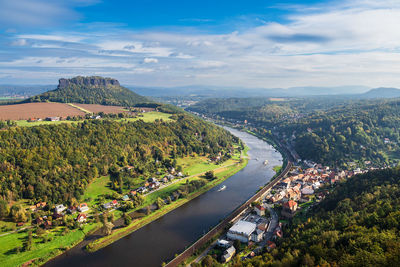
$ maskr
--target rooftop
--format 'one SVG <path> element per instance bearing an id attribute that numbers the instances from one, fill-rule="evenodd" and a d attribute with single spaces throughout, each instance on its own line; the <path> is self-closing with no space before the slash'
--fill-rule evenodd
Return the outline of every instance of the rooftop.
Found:
<path id="1" fill-rule="evenodd" d="M 245 234 L 249 236 L 250 236 L 252 232 L 256 229 L 256 224 L 249 222 L 240 220 L 232 226 L 229 230 L 230 232 L 241 233 Z"/>

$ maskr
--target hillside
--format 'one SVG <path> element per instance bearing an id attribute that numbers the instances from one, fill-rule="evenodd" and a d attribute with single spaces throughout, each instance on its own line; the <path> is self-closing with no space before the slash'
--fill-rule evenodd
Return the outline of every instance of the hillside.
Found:
<path id="1" fill-rule="evenodd" d="M 53 102 L 72 103 L 96 104 L 109 105 L 133 106 L 138 104 L 151 102 L 150 100 L 133 92 L 119 84 L 118 80 L 110 78 L 105 78 L 96 76 L 86 77 L 79 76 L 69 79 L 60 79 L 57 89 L 43 93 L 28 99 L 24 102 L 42 102 L 49 101 Z"/>
<path id="2" fill-rule="evenodd" d="M 337 99 L 319 98 L 289 99 L 285 101 L 265 102 L 264 106 L 258 106 L 262 99 L 256 100 L 250 98 L 246 99 L 223 99 L 210 101 L 214 107 L 202 101 L 188 108 L 188 109 L 217 119 L 222 118 L 229 121 L 242 123 L 246 120 L 262 134 L 266 134 L 291 145 L 299 155 L 301 159 L 308 159 L 331 166 L 339 166 L 343 168 L 347 168 L 355 164 L 364 168 L 366 163 L 378 166 L 396 165 L 400 159 L 400 134 L 399 130 L 400 124 L 400 102 L 397 98 L 393 100 L 385 99 Z"/>
<path id="3" fill-rule="evenodd" d="M 317 206 L 302 217 L 295 217 L 293 224 L 284 229 L 284 239 L 277 241 L 278 248 L 247 261 L 239 262 L 233 266 L 400 266 L 400 236 L 399 232 L 400 226 L 400 169 L 387 169 L 356 176 L 339 185 Z"/>
<path id="4" fill-rule="evenodd" d="M 140 177 L 154 175 L 161 170 L 165 170 L 174 165 L 175 160 L 190 155 L 194 152 L 201 154 L 216 154 L 222 151 L 228 151 L 234 141 L 239 141 L 226 131 L 220 128 L 189 115 L 173 115 L 174 119 L 169 122 L 158 120 L 153 123 L 147 123 L 141 120 L 123 123 L 113 120 L 89 120 L 75 124 L 43 125 L 39 127 L 19 127 L 7 129 L 0 131 L 0 194 L 1 198 L 10 202 L 22 199 L 45 200 L 53 203 L 70 201 L 81 197 L 85 191 L 87 184 L 97 177 L 107 175 L 110 168 L 114 166 L 124 167 L 132 166 L 132 176 L 124 178 L 123 184 L 120 180 L 120 187 L 135 184 Z"/>
<path id="5" fill-rule="evenodd" d="M 385 88 L 381 87 L 383 88 L 378 88 L 372 89 L 369 91 L 365 93 L 360 95 L 362 98 L 395 98 L 400 97 L 400 89 L 394 88 Z"/>

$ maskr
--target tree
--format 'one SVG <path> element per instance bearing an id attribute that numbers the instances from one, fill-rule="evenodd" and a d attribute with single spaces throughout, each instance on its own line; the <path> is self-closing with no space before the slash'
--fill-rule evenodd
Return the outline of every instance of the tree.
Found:
<path id="1" fill-rule="evenodd" d="M 113 223 L 106 221 L 107 222 L 103 222 L 103 224 L 102 231 L 104 235 L 110 235 L 112 232 L 113 227 L 114 227 Z"/>
<path id="2" fill-rule="evenodd" d="M 205 178 L 209 180 L 211 180 L 215 178 L 214 173 L 213 171 L 207 171 L 205 174 Z"/>
<path id="3" fill-rule="evenodd" d="M 28 236 L 26 241 L 24 245 L 24 250 L 26 251 L 30 251 L 32 248 L 32 231 L 29 231 L 28 234 Z"/>
<path id="4" fill-rule="evenodd" d="M 8 203 L 4 200 L 0 200 L 0 219 L 4 219 L 9 216 L 10 212 L 10 209 Z"/>
<path id="5" fill-rule="evenodd" d="M 165 204 L 164 200 L 159 197 L 158 197 L 156 201 L 156 202 L 158 209 L 161 209 L 164 205 Z"/>
<path id="6" fill-rule="evenodd" d="M 124 214 L 124 222 L 125 226 L 127 226 L 131 224 L 132 220 L 131 216 L 129 214 L 125 213 Z"/>

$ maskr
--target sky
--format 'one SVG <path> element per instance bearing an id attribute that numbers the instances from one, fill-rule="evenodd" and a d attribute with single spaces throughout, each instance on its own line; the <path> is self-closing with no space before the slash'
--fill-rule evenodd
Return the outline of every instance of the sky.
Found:
<path id="1" fill-rule="evenodd" d="M 271 0 L 204 0 L 200 1 L 184 0 L 133 0 L 129 1 L 115 0 L 0 0 L 0 84 L 57 84 L 58 78 L 96 75 L 116 78 L 125 85 L 168 87 L 191 85 L 231 86 L 253 88 L 284 88 L 298 86 L 328 86 L 361 85 L 372 87 L 400 87 L 400 1 L 394 0 L 279 1 Z"/>

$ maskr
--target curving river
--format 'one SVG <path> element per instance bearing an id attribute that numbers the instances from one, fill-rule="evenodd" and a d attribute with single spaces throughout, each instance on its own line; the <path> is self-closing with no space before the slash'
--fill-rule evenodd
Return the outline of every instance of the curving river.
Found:
<path id="1" fill-rule="evenodd" d="M 242 170 L 226 180 L 220 185 L 227 185 L 225 190 L 218 192 L 218 186 L 142 228 L 106 247 L 94 253 L 88 253 L 77 247 L 72 249 L 47 263 L 46 266 L 134 266 L 159 267 L 162 263 L 171 259 L 189 246 L 241 204 L 251 197 L 258 189 L 269 181 L 274 175 L 273 167 L 282 164 L 282 156 L 269 144 L 249 134 L 230 128 L 225 128 L 237 136 L 250 147 L 249 155 L 250 159 L 248 165 Z M 264 165 L 265 160 L 269 161 L 268 165 Z"/>

